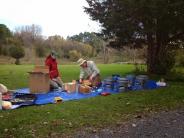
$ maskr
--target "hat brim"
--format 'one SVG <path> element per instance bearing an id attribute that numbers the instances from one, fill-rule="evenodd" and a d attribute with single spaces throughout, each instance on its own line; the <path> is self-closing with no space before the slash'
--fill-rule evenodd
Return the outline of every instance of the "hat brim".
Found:
<path id="1" fill-rule="evenodd" d="M 86 61 L 85 59 L 84 61 L 80 63 L 80 66 L 84 64 Z"/>

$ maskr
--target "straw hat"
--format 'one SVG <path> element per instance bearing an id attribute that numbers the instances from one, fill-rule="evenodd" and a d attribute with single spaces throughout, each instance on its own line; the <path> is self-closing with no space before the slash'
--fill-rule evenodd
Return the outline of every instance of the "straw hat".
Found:
<path id="1" fill-rule="evenodd" d="M 83 64 L 85 64 L 83 63 L 87 61 L 82 58 L 81 58 L 76 62 L 81 66 Z"/>

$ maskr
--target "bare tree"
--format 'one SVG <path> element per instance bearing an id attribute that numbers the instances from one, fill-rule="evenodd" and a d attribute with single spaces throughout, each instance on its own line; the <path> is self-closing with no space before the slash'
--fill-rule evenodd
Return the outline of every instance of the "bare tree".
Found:
<path id="1" fill-rule="evenodd" d="M 25 46 L 32 47 L 30 46 L 34 45 L 34 44 L 37 39 L 41 40 L 39 39 L 42 38 L 41 34 L 42 30 L 40 26 L 38 25 L 37 25 L 31 24 L 33 25 L 28 26 L 30 25 L 22 26 L 15 28 L 15 32 L 14 33 L 15 37 L 16 37 L 22 40 L 24 45 Z"/>

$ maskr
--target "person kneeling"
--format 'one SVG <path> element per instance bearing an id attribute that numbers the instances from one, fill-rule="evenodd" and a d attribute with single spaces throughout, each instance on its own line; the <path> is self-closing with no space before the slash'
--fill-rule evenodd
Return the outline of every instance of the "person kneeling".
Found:
<path id="1" fill-rule="evenodd" d="M 81 58 L 77 61 L 80 66 L 80 73 L 79 82 L 82 83 L 83 83 L 84 80 L 88 80 L 90 81 L 92 86 L 95 87 L 93 86 L 99 87 L 101 85 L 100 72 L 96 65 L 93 61 L 88 61 Z"/>
<path id="2" fill-rule="evenodd" d="M 55 51 L 51 51 L 51 54 L 47 57 L 45 61 L 45 65 L 49 67 L 49 69 L 50 83 L 51 89 L 61 89 L 63 85 L 63 83 L 60 76 L 57 65 L 56 57 L 57 55 Z"/>

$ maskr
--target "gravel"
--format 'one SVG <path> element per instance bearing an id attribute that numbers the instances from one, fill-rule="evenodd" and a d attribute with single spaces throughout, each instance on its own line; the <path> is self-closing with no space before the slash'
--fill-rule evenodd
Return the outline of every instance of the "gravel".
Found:
<path id="1" fill-rule="evenodd" d="M 72 137 L 75 138 L 184 138 L 184 109 L 178 109 L 180 110 L 170 111 L 163 111 L 150 116 L 145 117 L 139 116 L 135 117 L 135 119 L 131 121 L 122 123 L 117 123 L 117 125 L 112 127 L 112 126 L 106 127 L 108 128 L 99 129 L 91 128 L 87 128 L 84 130 L 79 131 L 75 133 Z"/>

